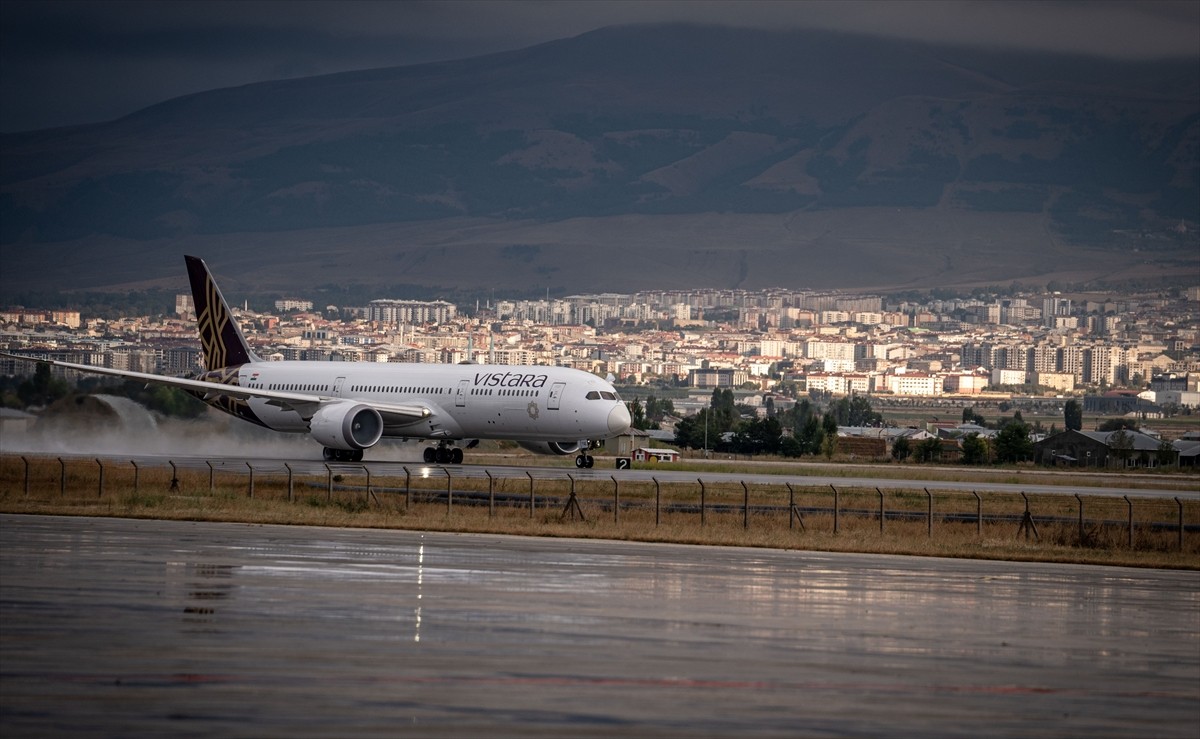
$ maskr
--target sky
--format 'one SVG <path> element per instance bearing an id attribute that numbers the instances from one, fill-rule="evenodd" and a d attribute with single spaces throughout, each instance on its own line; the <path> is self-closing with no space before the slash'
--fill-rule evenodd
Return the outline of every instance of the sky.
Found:
<path id="1" fill-rule="evenodd" d="M 606 0 L 243 0 L 3 0 L 0 4 L 0 131 L 11 132 L 110 120 L 172 97 L 253 82 L 467 57 L 532 45 L 613 25 L 652 22 L 695 22 L 748 27 L 834 30 L 977 47 L 1038 49 L 1129 59 L 1200 58 L 1200 0 Z"/>

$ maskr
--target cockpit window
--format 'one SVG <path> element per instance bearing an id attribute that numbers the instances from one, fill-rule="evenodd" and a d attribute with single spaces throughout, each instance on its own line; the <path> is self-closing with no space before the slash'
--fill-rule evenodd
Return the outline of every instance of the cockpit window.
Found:
<path id="1" fill-rule="evenodd" d="M 618 400 L 617 395 L 613 392 L 605 391 L 601 391 L 600 395 L 603 399 L 610 400 Z"/>
<path id="2" fill-rule="evenodd" d="M 604 399 L 607 400 L 619 400 L 619 396 L 615 392 L 607 391 L 593 391 L 588 392 L 585 397 L 590 400 Z"/>
<path id="3" fill-rule="evenodd" d="M 589 391 L 585 397 L 590 400 L 600 399 L 600 393 L 596 391 Z"/>

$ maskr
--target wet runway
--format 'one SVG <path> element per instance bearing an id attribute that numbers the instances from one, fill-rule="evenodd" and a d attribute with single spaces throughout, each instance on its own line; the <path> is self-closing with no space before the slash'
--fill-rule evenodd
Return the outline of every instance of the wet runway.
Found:
<path id="1" fill-rule="evenodd" d="M 1196 736 L 1200 720 L 1200 575 L 1190 572 L 410 532 L 0 515 L 0 733 L 207 736 L 583 735 L 678 736 Z"/>

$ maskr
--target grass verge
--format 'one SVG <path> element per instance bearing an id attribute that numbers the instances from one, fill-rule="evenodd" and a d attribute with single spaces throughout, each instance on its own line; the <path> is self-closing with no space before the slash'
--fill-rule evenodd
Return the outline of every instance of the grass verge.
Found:
<path id="1" fill-rule="evenodd" d="M 290 489 L 284 476 L 260 474 L 250 488 L 244 476 L 221 477 L 211 484 L 207 473 L 181 471 L 173 487 L 170 469 L 110 469 L 102 480 L 97 464 L 75 464 L 65 469 L 53 460 L 33 460 L 27 479 L 20 459 L 0 458 L 0 512 L 466 532 L 832 551 L 1189 569 L 1200 570 L 1200 503 L 1160 499 L 1078 498 L 1071 495 L 1039 495 L 1029 503 L 1033 528 L 1021 525 L 1027 501 L 1017 495 L 994 494 L 982 499 L 967 491 L 930 496 L 920 490 L 879 492 L 846 488 L 834 499 L 828 489 L 745 489 L 738 485 L 664 485 L 659 489 L 647 483 L 580 483 L 576 489 L 580 508 L 565 508 L 571 490 L 565 483 L 539 481 L 531 516 L 528 485 L 512 479 L 498 479 L 490 491 L 486 480 L 461 479 L 447 500 L 444 480 L 382 479 L 338 479 L 331 489 L 324 478 L 296 477 Z"/>

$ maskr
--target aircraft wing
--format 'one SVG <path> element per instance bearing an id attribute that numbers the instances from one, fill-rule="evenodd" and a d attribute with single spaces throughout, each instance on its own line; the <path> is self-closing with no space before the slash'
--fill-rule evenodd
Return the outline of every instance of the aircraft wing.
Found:
<path id="1" fill-rule="evenodd" d="M 171 386 L 201 394 L 201 399 L 206 401 L 219 396 L 230 396 L 247 399 L 258 398 L 278 407 L 295 411 L 304 419 L 310 419 L 321 405 L 333 402 L 358 402 L 368 405 L 378 411 L 388 422 L 399 425 L 416 421 L 432 416 L 432 410 L 426 406 L 415 404 L 393 404 L 300 393 L 249 388 L 238 385 L 86 365 L 0 352 L 0 357 L 21 361 L 42 363 L 78 371 L 119 377 Z"/>

